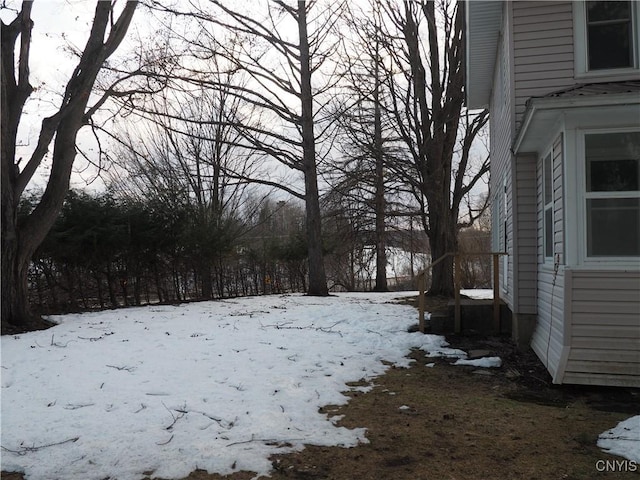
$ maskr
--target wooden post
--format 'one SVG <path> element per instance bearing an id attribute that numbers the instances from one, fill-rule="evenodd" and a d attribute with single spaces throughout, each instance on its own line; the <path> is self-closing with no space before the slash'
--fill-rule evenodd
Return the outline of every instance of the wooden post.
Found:
<path id="1" fill-rule="evenodd" d="M 426 274 L 424 271 L 418 276 L 419 290 L 419 331 L 424 334 L 426 330 L 425 319 L 425 301 L 426 279 Z"/>
<path id="2" fill-rule="evenodd" d="M 455 309 L 454 330 L 457 335 L 461 332 L 461 316 L 460 293 L 461 276 L 460 255 L 456 254 L 454 258 L 455 264 L 455 274 L 454 272 L 455 280 Z"/>
<path id="3" fill-rule="evenodd" d="M 499 335 L 500 333 L 500 304 L 499 289 L 499 254 L 495 253 L 493 255 L 493 326 L 494 334 Z"/>

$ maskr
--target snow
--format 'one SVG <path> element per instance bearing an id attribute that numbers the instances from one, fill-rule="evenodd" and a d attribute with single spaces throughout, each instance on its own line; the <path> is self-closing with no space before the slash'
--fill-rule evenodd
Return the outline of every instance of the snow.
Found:
<path id="1" fill-rule="evenodd" d="M 152 306 L 55 317 L 59 325 L 45 331 L 2 337 L 2 403 L 1 458 L 3 470 L 24 472 L 28 480 L 140 479 L 146 471 L 159 478 L 181 478 L 198 469 L 225 475 L 241 469 L 268 476 L 271 455 L 301 450 L 306 445 L 351 447 L 367 441 L 365 428 L 349 429 L 335 425 L 337 421 L 318 411 L 321 406 L 346 404 L 348 383 L 361 380 L 361 392 L 371 388 L 373 379 L 392 365 L 406 368 L 412 361 L 406 357 L 412 347 L 449 354 L 444 337 L 407 332 L 407 328 L 418 321 L 414 307 L 392 303 L 396 297 L 416 295 L 416 291 L 386 294 L 341 294 L 324 298 L 290 295 L 258 297 L 172 306 Z"/>
<path id="2" fill-rule="evenodd" d="M 484 357 L 470 360 L 464 359 L 458 359 L 453 365 L 460 365 L 480 367 L 487 368 L 498 368 L 502 366 L 502 361 L 500 357 Z"/>
<path id="3" fill-rule="evenodd" d="M 485 299 L 493 299 L 493 289 L 461 289 L 460 291 L 462 295 L 464 295 L 472 299 L 476 299 L 480 300 Z"/>
<path id="4" fill-rule="evenodd" d="M 600 448 L 611 454 L 623 457 L 636 463 L 640 463 L 640 415 L 629 418 L 621 422 L 615 427 L 605 432 L 600 435 L 597 444 Z"/>
<path id="5" fill-rule="evenodd" d="M 447 348 L 444 337 L 406 332 L 418 320 L 415 308 L 393 302 L 400 296 L 415 296 L 416 292 L 382 294 L 341 294 L 323 298 L 289 295 L 257 297 L 174 306 L 152 306 L 55 317 L 59 325 L 49 330 L 1 338 L 1 461 L 3 470 L 24 472 L 28 480 L 101 480 L 139 480 L 149 471 L 157 478 L 182 478 L 197 469 L 225 475 L 240 470 L 254 471 L 257 476 L 267 476 L 271 469 L 270 455 L 301 450 L 307 445 L 352 447 L 367 442 L 365 428 L 349 429 L 335 425 L 341 417 L 318 413 L 321 406 L 346 404 L 348 390 L 369 391 L 389 366 L 408 367 L 411 361 L 406 356 L 413 347 L 423 349 L 428 357 L 466 358 L 466 352 Z M 598 446 L 610 452 L 639 462 L 640 415 L 627 420 L 599 437 Z"/>

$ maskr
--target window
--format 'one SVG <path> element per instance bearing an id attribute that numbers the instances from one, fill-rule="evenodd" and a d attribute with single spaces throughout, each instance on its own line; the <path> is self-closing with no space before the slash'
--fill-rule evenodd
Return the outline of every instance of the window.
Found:
<path id="1" fill-rule="evenodd" d="M 640 257 L 640 131 L 638 132 L 626 132 L 586 134 L 584 138 L 585 158 L 585 187 L 587 248 L 587 257 Z"/>
<path id="2" fill-rule="evenodd" d="M 543 237 L 544 235 L 544 258 L 553 258 L 554 227 L 553 210 L 554 210 L 553 199 L 553 171 L 552 153 L 549 153 L 543 160 L 543 192 L 544 214 Z"/>
<path id="3" fill-rule="evenodd" d="M 507 218 L 506 214 L 507 204 L 507 184 L 506 177 L 503 176 L 503 181 L 501 186 L 496 185 L 499 190 L 493 195 L 492 210 L 492 247 L 494 252 L 507 252 Z M 501 284 L 503 292 L 508 292 L 508 255 L 502 255 L 502 273 Z"/>
<path id="4" fill-rule="evenodd" d="M 587 10 L 587 58 L 589 70 L 595 70 L 632 67 L 633 63 L 632 40 L 633 36 L 631 2 L 627 1 L 588 1 L 586 6 Z"/>
<path id="5" fill-rule="evenodd" d="M 637 1 L 579 1 L 574 3 L 574 30 L 575 62 L 576 76 L 591 77 L 637 74 L 639 46 L 638 41 L 638 29 L 640 21 L 640 9 Z"/>

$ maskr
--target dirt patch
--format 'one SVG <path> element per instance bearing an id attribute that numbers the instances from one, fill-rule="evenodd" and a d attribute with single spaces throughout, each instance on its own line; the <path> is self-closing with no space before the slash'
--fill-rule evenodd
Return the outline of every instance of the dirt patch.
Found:
<path id="1" fill-rule="evenodd" d="M 424 352 L 414 351 L 411 356 L 415 361 L 409 369 L 391 368 L 388 373 L 374 380 L 375 387 L 368 393 L 352 392 L 350 404 L 341 407 L 327 406 L 322 410 L 331 415 L 345 415 L 339 424 L 349 428 L 366 426 L 369 443 L 347 449 L 310 446 L 300 453 L 273 457 L 272 479 L 327 480 L 343 480 L 512 479 L 639 479 L 639 474 L 628 472 L 597 472 L 596 461 L 614 459 L 596 447 L 598 435 L 628 417 L 640 398 L 638 390 L 564 387 L 552 386 L 545 377 L 546 373 L 531 352 L 517 355 L 509 342 L 495 339 L 477 340 L 472 343 L 505 355 L 503 368 L 487 370 L 449 365 L 447 360 L 425 358 Z M 191 474 L 187 480 L 245 480 L 252 477 L 244 472 L 224 477 L 200 471 Z M 458 344 L 452 338 L 452 346 L 465 347 L 472 340 L 464 339 Z M 435 367 L 424 366 L 433 362 Z"/>
<path id="2" fill-rule="evenodd" d="M 504 362 L 499 370 L 450 365 L 451 360 L 440 358 L 426 358 L 423 351 L 412 351 L 411 358 L 415 360 L 410 368 L 390 368 L 387 373 L 373 381 L 374 387 L 369 393 L 350 392 L 351 401 L 345 406 L 327 406 L 321 410 L 328 415 L 344 415 L 339 424 L 348 428 L 366 427 L 368 443 L 352 448 L 309 446 L 299 453 L 272 457 L 273 471 L 270 478 L 277 480 L 342 480 L 513 479 L 553 479 L 576 480 L 609 479 L 640 479 L 638 472 L 598 472 L 596 461 L 616 459 L 596 447 L 598 435 L 631 415 L 639 413 L 640 391 L 635 389 L 553 386 L 545 369 L 532 351 L 520 352 L 506 339 L 496 338 L 447 337 L 452 347 L 500 356 Z M 249 480 L 253 473 L 241 472 L 225 477 L 196 470 L 183 480 Z M 21 475 L 8 475 L 3 472 L 2 479 L 21 480 Z"/>
<path id="3" fill-rule="evenodd" d="M 637 472 L 599 472 L 595 463 L 616 458 L 605 453 L 596 446 L 598 435 L 632 415 L 640 413 L 640 391 L 636 389 L 606 388 L 553 385 L 547 371 L 532 351 L 519 351 L 508 339 L 452 336 L 446 338 L 452 347 L 503 358 L 503 366 L 497 370 L 451 365 L 451 360 L 440 358 L 426 358 L 424 352 L 414 351 L 411 356 L 415 361 L 409 369 L 390 368 L 385 375 L 375 379 L 373 390 L 367 393 L 350 392 L 351 401 L 345 406 L 327 406 L 322 410 L 329 415 L 344 415 L 339 424 L 348 428 L 366 427 L 368 443 L 351 449 L 309 446 L 300 453 L 273 457 L 272 480 L 412 480 L 445 479 L 523 480 L 554 479 L 575 480 L 610 479 L 623 480 L 640 478 Z M 200 471 L 191 474 L 186 480 L 246 480 L 252 477 L 244 472 L 225 477 Z M 448 299 L 428 299 L 428 311 L 445 308 Z M 405 303 L 416 304 L 413 298 Z"/>

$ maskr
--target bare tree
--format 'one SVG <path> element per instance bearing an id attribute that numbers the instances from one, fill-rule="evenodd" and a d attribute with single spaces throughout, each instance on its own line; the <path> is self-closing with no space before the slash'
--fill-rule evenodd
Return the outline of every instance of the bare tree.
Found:
<path id="1" fill-rule="evenodd" d="M 199 88 L 189 91 L 168 91 L 150 100 L 157 114 L 147 116 L 148 121 L 137 127 L 124 128 L 117 136 L 121 144 L 115 148 L 111 162 L 119 166 L 111 170 L 112 177 L 111 184 L 125 197 L 141 198 L 152 197 L 168 207 L 177 202 L 186 207 L 191 217 L 190 239 L 195 269 L 201 285 L 201 298 L 213 298 L 212 267 L 243 232 L 241 223 L 235 221 L 246 197 L 247 182 L 237 179 L 237 177 L 251 176 L 249 154 L 236 146 L 238 134 L 224 119 L 236 115 L 240 100 L 236 97 L 230 96 L 228 90 L 234 81 L 231 73 L 213 72 L 220 80 L 220 88 Z M 178 107 L 181 116 L 191 121 L 170 118 L 171 104 Z"/>
<path id="2" fill-rule="evenodd" d="M 128 1 L 118 15 L 113 2 L 97 2 L 89 38 L 66 88 L 60 105 L 54 114 L 42 120 L 42 125 L 37 143 L 26 162 L 16 156 L 16 145 L 19 125 L 22 118 L 26 102 L 34 91 L 29 78 L 30 47 L 33 24 L 31 18 L 32 2 L 26 0 L 12 22 L 1 25 L 1 147 L 2 275 L 1 316 L 3 328 L 10 324 L 24 329 L 35 321 L 29 307 L 27 276 L 29 264 L 34 252 L 54 223 L 69 187 L 70 176 L 76 155 L 76 139 L 79 130 L 90 121 L 91 117 L 115 90 L 110 90 L 90 108 L 88 104 L 97 76 L 106 60 L 114 53 L 124 38 L 137 5 L 137 1 Z M 42 197 L 31 213 L 18 223 L 17 208 L 26 187 L 47 153 L 53 141 L 50 176 Z"/>
<path id="3" fill-rule="evenodd" d="M 338 179 L 334 184 L 335 192 L 347 197 L 358 198 L 365 210 L 372 210 L 374 217 L 370 242 L 374 242 L 376 270 L 374 291 L 388 291 L 386 271 L 387 263 L 386 241 L 387 233 L 387 195 L 391 190 L 389 175 L 385 175 L 388 163 L 393 161 L 396 136 L 390 127 L 389 108 L 384 104 L 390 102 L 384 79 L 386 72 L 383 63 L 382 34 L 380 9 L 378 2 L 372 2 L 365 9 L 351 4 L 348 13 L 348 25 L 352 33 L 351 41 L 345 44 L 346 54 L 342 62 L 346 72 L 342 83 L 343 93 L 338 97 L 342 100 L 337 112 L 340 126 L 342 159 L 336 167 Z"/>
<path id="4" fill-rule="evenodd" d="M 447 254 L 456 252 L 458 247 L 457 233 L 460 227 L 461 208 L 473 189 L 488 173 L 488 155 L 474 164 L 474 141 L 488 121 L 488 111 L 472 113 L 464 110 L 463 32 L 464 10 L 463 2 L 425 0 L 396 2 L 384 0 L 383 8 L 396 30 L 388 33 L 387 53 L 393 59 L 398 71 L 390 72 L 388 86 L 391 90 L 394 101 L 393 109 L 398 133 L 408 148 L 409 161 L 395 166 L 396 171 L 410 187 L 420 207 L 424 229 L 429 239 L 433 261 L 446 257 L 433 267 L 431 294 L 449 296 L 453 294 L 453 258 Z M 471 225 L 484 208 L 466 211 L 465 225 Z"/>
<path id="5" fill-rule="evenodd" d="M 327 295 L 328 291 L 323 259 L 321 219 L 318 182 L 318 165 L 323 159 L 318 147 L 326 136 L 327 124 L 323 122 L 323 95 L 334 86 L 331 72 L 320 71 L 330 63 L 330 55 L 340 36 L 334 34 L 341 4 L 318 5 L 316 1 L 300 1 L 288 3 L 282 0 L 252 4 L 250 13 L 241 11 L 241 6 L 230 7 L 229 2 L 210 0 L 213 7 L 205 11 L 182 11 L 157 5 L 157 9 L 195 20 L 200 27 L 195 38 L 189 39 L 195 57 L 199 59 L 223 55 L 229 64 L 229 68 L 246 72 L 251 79 L 249 84 L 232 88 L 230 94 L 243 100 L 245 106 L 236 117 L 227 119 L 241 135 L 243 146 L 261 154 L 265 160 L 274 159 L 287 169 L 300 175 L 305 189 L 301 192 L 296 185 L 288 184 L 266 171 L 262 176 L 244 179 L 281 189 L 305 202 L 309 271 L 308 294 Z M 182 81 L 215 87 L 201 68 L 186 66 Z M 219 41 L 220 26 L 234 35 L 235 41 Z"/>

